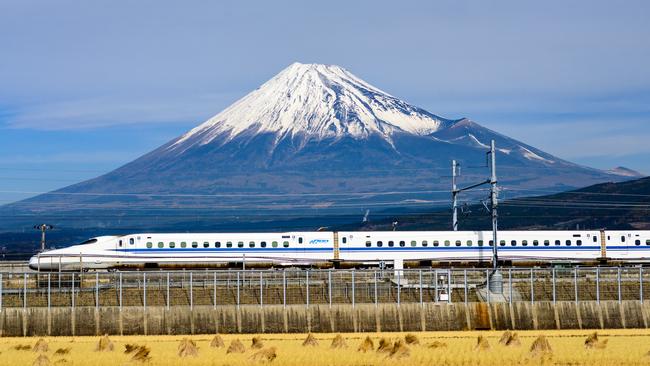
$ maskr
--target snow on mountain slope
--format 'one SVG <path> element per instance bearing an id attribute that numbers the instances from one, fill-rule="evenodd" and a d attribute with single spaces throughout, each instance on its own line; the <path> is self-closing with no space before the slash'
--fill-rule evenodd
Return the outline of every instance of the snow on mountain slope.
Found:
<path id="1" fill-rule="evenodd" d="M 451 124 L 451 122 L 412 106 L 367 83 L 341 67 L 332 65 L 294 63 L 258 88 L 242 98 L 223 111 L 179 138 L 169 149 L 183 151 L 193 146 L 209 144 L 219 137 L 218 144 L 224 144 L 245 132 L 276 134 L 278 141 L 281 137 L 303 135 L 313 140 L 336 139 L 345 136 L 361 140 L 376 133 L 390 143 L 392 134 L 399 131 L 419 135 L 427 135 Z"/>

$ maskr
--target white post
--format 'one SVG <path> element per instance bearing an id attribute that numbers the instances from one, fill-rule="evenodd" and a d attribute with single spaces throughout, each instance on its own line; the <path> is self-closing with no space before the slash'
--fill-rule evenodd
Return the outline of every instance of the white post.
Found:
<path id="1" fill-rule="evenodd" d="M 260 307 L 263 307 L 263 278 L 262 271 L 260 271 L 259 273 L 259 277 L 260 295 Z"/>

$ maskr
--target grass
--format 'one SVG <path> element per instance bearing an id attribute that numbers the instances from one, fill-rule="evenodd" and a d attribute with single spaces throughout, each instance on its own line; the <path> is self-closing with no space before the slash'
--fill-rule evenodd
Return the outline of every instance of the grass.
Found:
<path id="1" fill-rule="evenodd" d="M 45 337 L 49 351 L 39 352 L 32 350 L 39 338 L 0 338 L 0 366 L 34 365 L 37 359 L 43 365 L 43 356 L 47 357 L 50 365 L 177 365 L 226 365 L 230 366 L 263 364 L 301 366 L 440 365 L 477 365 L 482 366 L 529 365 L 638 365 L 650 363 L 650 332 L 646 330 L 598 330 L 598 340 L 608 340 L 605 349 L 585 348 L 585 340 L 594 331 L 584 330 L 569 330 L 565 331 L 517 331 L 521 346 L 505 346 L 498 343 L 504 332 L 430 332 L 412 333 L 409 337 L 417 337 L 419 344 L 407 345 L 405 339 L 406 333 L 371 333 L 341 334 L 347 346 L 343 348 L 332 348 L 331 343 L 338 334 L 313 334 L 318 342 L 318 346 L 302 346 L 307 334 L 221 335 L 226 346 L 238 339 L 247 347 L 244 353 L 226 353 L 227 347 L 216 348 L 209 346 L 215 335 L 175 336 L 133 336 L 109 337 L 114 346 L 114 351 L 97 351 L 100 337 Z M 542 357 L 530 354 L 531 345 L 540 335 L 544 335 L 550 343 L 552 354 Z M 143 362 L 132 361 L 133 354 L 124 354 L 126 344 L 145 346 L 149 350 L 148 361 Z M 400 344 L 399 357 L 391 356 L 391 352 L 375 352 L 381 338 Z M 179 346 L 185 337 L 198 347 L 198 356 L 179 357 Z M 375 350 L 364 353 L 356 350 L 368 335 L 375 343 Z M 491 347 L 487 350 L 476 350 L 478 336 L 483 336 Z M 261 349 L 250 348 L 252 338 L 258 336 L 265 346 Z M 434 342 L 444 343 L 447 347 L 429 347 Z"/>

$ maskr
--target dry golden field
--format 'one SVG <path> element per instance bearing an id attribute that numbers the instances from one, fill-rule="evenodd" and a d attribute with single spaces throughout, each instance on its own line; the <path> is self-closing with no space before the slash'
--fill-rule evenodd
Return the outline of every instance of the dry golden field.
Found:
<path id="1" fill-rule="evenodd" d="M 307 366 L 334 365 L 348 366 L 387 365 L 536 365 L 635 365 L 650 364 L 650 332 L 643 330 L 598 330 L 598 342 L 587 348 L 584 342 L 593 331 L 577 331 L 519 331 L 508 346 L 499 343 L 504 332 L 442 332 L 341 334 L 337 342 L 339 348 L 331 347 L 336 334 L 314 334 L 315 342 L 304 346 L 307 334 L 220 335 L 223 345 L 212 335 L 174 336 L 134 336 L 112 337 L 100 343 L 100 337 L 46 337 L 40 344 L 38 338 L 0 338 L 0 366 L 33 365 L 103 365 L 257 365 L 261 364 Z M 551 352 L 531 352 L 531 346 L 540 335 L 544 335 L 551 347 Z M 226 353 L 234 340 L 240 340 L 245 349 L 242 353 Z M 363 352 L 358 349 L 367 336 L 373 341 L 373 349 Z M 488 341 L 489 349 L 477 348 L 477 340 L 480 335 Z M 382 338 L 390 341 L 385 351 L 376 351 Z M 127 346 L 133 349 L 130 353 L 124 353 Z M 413 342 L 420 344 L 407 344 L 407 340 Z M 98 351 L 100 347 L 107 350 Z"/>

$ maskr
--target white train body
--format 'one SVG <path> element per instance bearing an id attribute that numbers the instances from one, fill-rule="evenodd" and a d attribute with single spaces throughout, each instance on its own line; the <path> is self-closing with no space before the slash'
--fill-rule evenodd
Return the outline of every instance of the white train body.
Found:
<path id="1" fill-rule="evenodd" d="M 408 231 L 366 232 L 362 231 L 336 232 L 319 231 L 314 232 L 256 233 L 174 233 L 164 234 L 146 233 L 93 238 L 81 244 L 42 252 L 30 259 L 30 267 L 37 270 L 76 270 L 144 267 L 251 266 L 267 265 L 276 266 L 302 266 L 342 264 L 371 265 L 383 262 L 401 268 L 404 262 L 424 262 L 473 263 L 490 262 L 492 258 L 492 231 Z M 605 259 L 615 261 L 643 262 L 650 259 L 650 231 L 593 231 L 499 231 L 498 236 L 498 248 L 499 260 L 515 262 L 592 262 Z"/>

